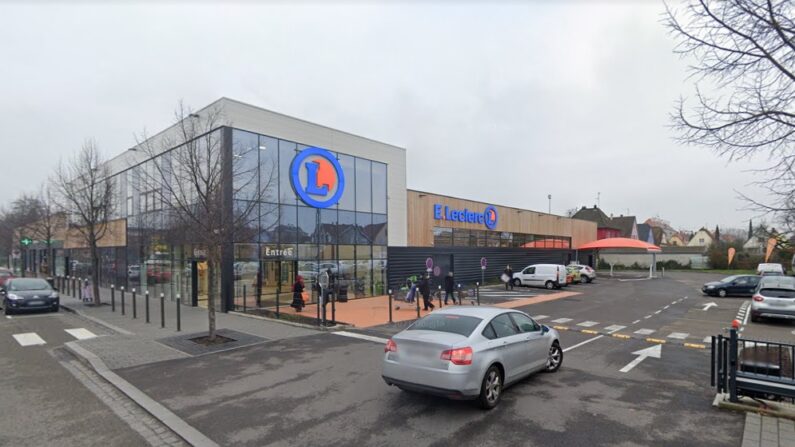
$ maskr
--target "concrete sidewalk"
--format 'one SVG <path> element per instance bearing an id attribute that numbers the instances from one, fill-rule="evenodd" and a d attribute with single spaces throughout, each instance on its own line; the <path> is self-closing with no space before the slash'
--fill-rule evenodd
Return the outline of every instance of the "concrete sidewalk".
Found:
<path id="1" fill-rule="evenodd" d="M 742 447 L 795 447 L 795 421 L 787 419 L 766 416 L 750 412 L 746 414 L 745 426 L 742 443 Z"/>

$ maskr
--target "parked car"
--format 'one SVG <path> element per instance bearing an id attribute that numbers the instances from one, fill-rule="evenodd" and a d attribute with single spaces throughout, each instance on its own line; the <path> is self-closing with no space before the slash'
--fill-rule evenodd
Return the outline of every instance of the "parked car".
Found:
<path id="1" fill-rule="evenodd" d="M 0 295 L 3 299 L 3 305 L 6 316 L 20 311 L 35 310 L 50 310 L 55 312 L 59 312 L 59 296 L 57 290 L 52 287 L 46 280 L 38 278 L 14 278 L 6 281 L 0 290 Z"/>
<path id="2" fill-rule="evenodd" d="M 772 276 L 779 275 L 784 275 L 784 270 L 782 265 L 778 263 L 760 263 L 757 268 L 757 275 L 765 276 L 774 275 Z"/>
<path id="3" fill-rule="evenodd" d="M 702 287 L 702 291 L 705 295 L 714 296 L 725 297 L 730 295 L 735 296 L 751 296 L 755 291 L 761 277 L 754 275 L 735 275 L 724 278 L 719 281 L 705 283 Z"/>
<path id="4" fill-rule="evenodd" d="M 571 278 L 571 282 L 576 284 L 580 284 L 582 281 L 582 275 L 579 269 L 574 266 L 570 265 L 566 267 L 568 273 L 567 278 L 567 283 L 570 276 Z"/>
<path id="5" fill-rule="evenodd" d="M 476 399 L 483 409 L 493 409 L 499 402 L 504 388 L 537 371 L 556 372 L 562 364 L 563 354 L 557 331 L 539 324 L 525 313 L 514 310 L 491 307 L 464 307 L 452 306 L 433 312 L 418 320 L 406 329 L 390 338 L 385 347 L 382 377 L 387 384 L 408 391 L 417 391 L 457 399 Z"/>
<path id="6" fill-rule="evenodd" d="M 15 277 L 14 276 L 13 272 L 9 269 L 0 269 L 0 286 L 2 286 L 8 280 Z"/>
<path id="7" fill-rule="evenodd" d="M 557 264 L 537 264 L 526 267 L 518 273 L 514 273 L 512 281 L 515 286 L 529 286 L 544 287 L 548 289 L 559 288 L 566 285 L 566 281 L 567 271 L 565 266 Z"/>
<path id="8" fill-rule="evenodd" d="M 574 263 L 570 263 L 568 267 L 571 268 L 575 268 L 579 271 L 581 278 L 583 282 L 589 283 L 596 279 L 596 272 L 591 266 Z"/>
<path id="9" fill-rule="evenodd" d="M 766 276 L 762 277 L 753 296 L 751 307 L 751 319 L 754 323 L 762 318 L 770 318 L 795 319 L 795 277 L 783 276 Z"/>

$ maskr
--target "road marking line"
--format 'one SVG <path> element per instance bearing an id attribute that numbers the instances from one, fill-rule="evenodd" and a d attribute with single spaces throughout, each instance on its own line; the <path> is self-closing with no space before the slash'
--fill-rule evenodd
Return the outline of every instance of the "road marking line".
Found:
<path id="1" fill-rule="evenodd" d="M 634 332 L 635 334 L 642 335 L 649 335 L 655 332 L 656 331 L 651 329 L 647 329 L 643 328 L 645 329 L 640 329 Z"/>
<path id="2" fill-rule="evenodd" d="M 640 322 L 641 320 L 639 319 L 634 321 L 633 321 L 632 325 L 634 325 Z"/>
<path id="3" fill-rule="evenodd" d="M 588 334 L 592 334 L 594 335 L 599 334 L 599 332 L 594 330 L 586 329 L 579 331 L 582 333 Z"/>
<path id="4" fill-rule="evenodd" d="M 678 339 L 683 340 L 687 338 L 689 334 L 690 333 L 673 332 L 667 336 L 667 338 Z"/>
<path id="5" fill-rule="evenodd" d="M 548 315 L 538 315 L 533 317 L 536 321 L 545 319 L 549 317 Z"/>
<path id="6" fill-rule="evenodd" d="M 82 328 L 78 328 L 74 329 L 65 329 L 65 331 L 74 337 L 79 340 L 91 339 L 97 337 L 97 335 L 86 329 Z"/>
<path id="7" fill-rule="evenodd" d="M 712 337 L 710 336 L 706 336 L 703 340 L 704 343 L 711 343 Z"/>
<path id="8" fill-rule="evenodd" d="M 660 310 L 658 310 L 654 312 L 654 314 L 658 314 L 662 311 Z"/>
<path id="9" fill-rule="evenodd" d="M 331 333 L 341 336 L 359 339 L 378 343 L 385 344 L 388 340 L 384 338 L 376 337 L 363 334 L 355 333 L 344 331 L 337 331 Z"/>
<path id="10" fill-rule="evenodd" d="M 671 303 L 671 305 L 673 305 L 682 300 L 678 300 Z"/>
<path id="11" fill-rule="evenodd" d="M 553 323 L 567 323 L 573 320 L 570 318 L 559 318 L 555 320 L 550 321 Z"/>
<path id="12" fill-rule="evenodd" d="M 666 305 L 666 307 L 665 305 L 663 309 L 667 309 L 671 306 L 670 305 Z"/>
<path id="13" fill-rule="evenodd" d="M 613 337 L 623 339 L 629 339 L 632 337 L 630 336 L 625 334 L 621 334 L 615 333 L 610 335 Z"/>
<path id="14" fill-rule="evenodd" d="M 706 347 L 705 345 L 701 344 L 688 343 L 684 343 L 685 348 L 686 347 L 698 349 L 705 349 Z"/>
<path id="15" fill-rule="evenodd" d="M 582 346 L 586 344 L 604 337 L 604 335 L 599 335 L 593 338 L 589 339 L 588 339 L 582 342 L 564 349 L 563 350 L 564 353 L 574 349 Z"/>
<path id="16" fill-rule="evenodd" d="M 643 319 L 647 319 L 651 318 L 652 315 L 648 315 L 643 317 L 645 318 Z"/>
<path id="17" fill-rule="evenodd" d="M 598 322 L 592 321 L 584 321 L 586 322 L 579 323 L 578 326 L 589 327 L 591 327 L 599 324 Z"/>
<path id="18" fill-rule="evenodd" d="M 644 339 L 648 342 L 653 343 L 661 344 L 665 344 L 667 341 L 663 339 L 649 338 Z"/>
<path id="19" fill-rule="evenodd" d="M 15 339 L 21 346 L 42 345 L 47 344 L 37 333 L 32 332 L 30 333 L 12 334 Z"/>
<path id="20" fill-rule="evenodd" d="M 626 326 L 616 325 L 612 325 L 605 328 L 603 328 L 611 334 L 618 331 L 623 329 L 627 327 Z"/>
<path id="21" fill-rule="evenodd" d="M 556 325 L 552 327 L 557 330 L 561 330 L 566 331 L 570 329 L 566 326 L 565 326 Z"/>

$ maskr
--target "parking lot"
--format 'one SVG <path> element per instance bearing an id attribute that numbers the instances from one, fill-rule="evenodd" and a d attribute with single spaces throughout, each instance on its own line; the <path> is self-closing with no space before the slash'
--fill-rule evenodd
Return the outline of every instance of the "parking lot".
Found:
<path id="1" fill-rule="evenodd" d="M 714 298 L 701 296 L 700 285 L 713 277 L 694 273 L 676 273 L 651 281 L 636 275 L 599 279 L 596 283 L 568 287 L 576 295 L 520 307 L 547 325 L 558 327 L 565 352 L 563 366 L 558 373 L 535 375 L 508 389 L 499 408 L 487 413 L 470 404 L 405 392 L 384 385 L 379 373 L 385 339 L 406 325 L 387 325 L 342 333 L 323 333 L 193 358 L 175 360 L 119 370 L 121 375 L 221 444 L 254 445 L 317 445 L 321 443 L 352 445 L 672 445 L 714 446 L 741 445 L 744 415 L 713 409 L 714 390 L 709 387 L 709 344 L 704 340 L 728 327 L 748 298 Z M 787 324 L 748 324 L 743 328 L 745 336 L 789 340 L 794 327 Z M 660 345 L 660 358 L 649 357 L 637 362 L 637 351 Z M 528 289 L 515 292 L 534 294 L 543 290 Z"/>

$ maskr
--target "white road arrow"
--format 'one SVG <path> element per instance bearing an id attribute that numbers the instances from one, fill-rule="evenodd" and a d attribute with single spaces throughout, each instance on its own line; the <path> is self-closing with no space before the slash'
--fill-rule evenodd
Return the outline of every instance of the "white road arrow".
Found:
<path id="1" fill-rule="evenodd" d="M 629 372 L 631 370 L 645 359 L 648 357 L 658 358 L 657 359 L 661 358 L 661 344 L 658 344 L 651 347 L 636 351 L 631 354 L 639 356 L 634 360 L 621 369 L 620 372 L 625 373 Z"/>
<path id="2" fill-rule="evenodd" d="M 716 303 L 712 302 L 705 304 L 703 309 L 701 310 L 705 311 L 709 310 L 708 309 L 712 307 L 717 307 L 718 305 Z"/>

